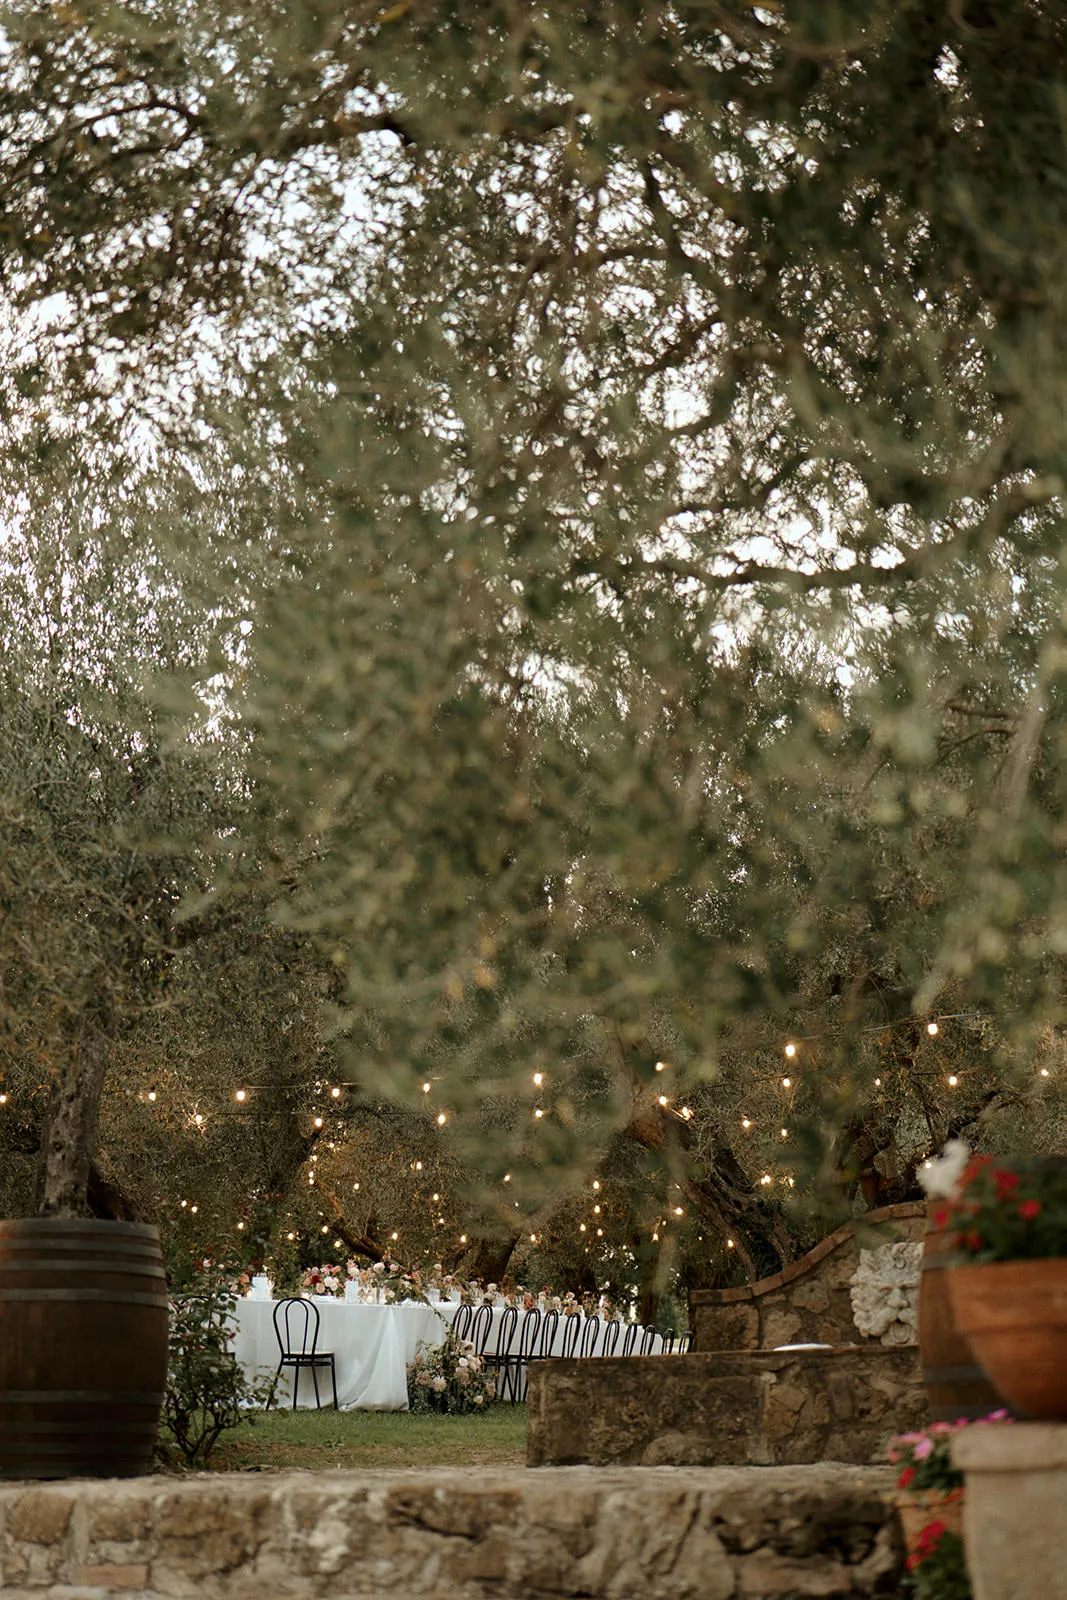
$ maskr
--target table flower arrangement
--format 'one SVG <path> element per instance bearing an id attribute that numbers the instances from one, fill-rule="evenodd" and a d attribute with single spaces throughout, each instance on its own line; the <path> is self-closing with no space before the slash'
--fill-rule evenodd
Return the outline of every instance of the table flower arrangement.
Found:
<path id="1" fill-rule="evenodd" d="M 454 1413 L 484 1411 L 492 1404 L 498 1392 L 495 1377 L 487 1373 L 484 1363 L 469 1341 L 458 1339 L 451 1328 L 440 1346 L 430 1346 L 421 1341 L 407 1370 L 409 1409 L 414 1412 L 436 1411 Z"/>

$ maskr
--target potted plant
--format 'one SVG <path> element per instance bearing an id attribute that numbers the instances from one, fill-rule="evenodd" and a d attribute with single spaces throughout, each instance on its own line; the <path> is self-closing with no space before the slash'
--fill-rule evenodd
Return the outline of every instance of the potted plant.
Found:
<path id="1" fill-rule="evenodd" d="M 1000 1410 L 976 1421 L 935 1422 L 926 1429 L 894 1436 L 888 1445 L 888 1461 L 898 1467 L 896 1503 L 907 1552 L 906 1564 L 915 1594 L 938 1600 L 964 1600 L 970 1593 L 963 1548 L 964 1475 L 952 1462 L 951 1447 L 954 1437 L 966 1427 L 1011 1421 L 1008 1411 Z"/>
<path id="2" fill-rule="evenodd" d="M 1061 1161 L 1000 1161 L 987 1155 L 971 1159 L 935 1221 L 950 1231 L 957 1259 L 947 1276 L 955 1321 L 1002 1397 L 1020 1413 L 1034 1419 L 1067 1419 L 1067 1169 Z"/>

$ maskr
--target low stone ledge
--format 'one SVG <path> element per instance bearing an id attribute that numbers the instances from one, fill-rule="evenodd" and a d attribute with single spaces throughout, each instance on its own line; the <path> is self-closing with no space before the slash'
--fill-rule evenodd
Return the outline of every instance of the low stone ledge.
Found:
<path id="1" fill-rule="evenodd" d="M 698 1600 L 855 1600 L 896 1595 L 903 1561 L 887 1469 L 826 1465 L 765 1470 L 739 1468 L 611 1470 L 580 1468 L 493 1472 L 465 1469 L 414 1472 L 224 1475 L 6 1486 L 0 1490 L 0 1591 L 7 1600 L 244 1600 L 252 1596 L 366 1600 L 397 1595 L 416 1600 Z"/>
<path id="2" fill-rule="evenodd" d="M 529 1365 L 527 1464 L 533 1466 L 585 1463 L 596 1465 L 784 1465 L 831 1461 L 867 1464 L 877 1460 L 889 1435 L 923 1426 L 928 1413 L 916 1348 L 842 1347 L 824 1351 L 790 1352 L 747 1351 L 598 1360 L 556 1360 Z"/>

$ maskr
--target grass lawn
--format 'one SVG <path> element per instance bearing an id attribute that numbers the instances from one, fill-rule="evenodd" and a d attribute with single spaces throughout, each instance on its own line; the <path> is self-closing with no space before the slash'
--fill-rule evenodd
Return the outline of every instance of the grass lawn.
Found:
<path id="1" fill-rule="evenodd" d="M 525 1406 L 500 1405 L 484 1415 L 455 1416 L 394 1413 L 279 1410 L 255 1414 L 254 1422 L 223 1436 L 209 1464 L 211 1470 L 224 1471 L 357 1468 L 361 1469 L 454 1466 L 521 1467 L 525 1461 L 527 1412 Z"/>

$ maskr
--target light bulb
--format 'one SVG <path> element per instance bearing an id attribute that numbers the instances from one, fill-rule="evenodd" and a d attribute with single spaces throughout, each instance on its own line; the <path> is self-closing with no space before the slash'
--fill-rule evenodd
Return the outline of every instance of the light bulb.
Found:
<path id="1" fill-rule="evenodd" d="M 734 1245 L 734 1241 L 731 1237 L 726 1240 L 726 1246 L 731 1249 L 735 1247 Z"/>
<path id="2" fill-rule="evenodd" d="M 926 1030 L 928 1035 L 933 1036 L 937 1036 L 939 1029 L 937 1022 L 931 1021 L 927 1026 Z"/>
<path id="3" fill-rule="evenodd" d="M 437 1115 L 436 1121 L 438 1126 L 444 1126 L 447 1121 L 446 1113 L 442 1112 Z"/>
<path id="4" fill-rule="evenodd" d="M 294 1232 L 290 1232 L 286 1235 L 289 1242 L 293 1242 L 296 1236 Z"/>
<path id="5" fill-rule="evenodd" d="M 668 1064 L 663 1061 L 657 1061 L 655 1064 L 655 1068 L 656 1072 L 661 1072 L 667 1069 Z"/>
<path id="6" fill-rule="evenodd" d="M 787 1042 L 784 1048 L 784 1052 L 787 1058 L 792 1059 L 796 1056 L 797 1048 L 796 1044 L 792 1042 Z"/>
<path id="7" fill-rule="evenodd" d="M 321 1228 L 321 1233 L 326 1234 L 328 1231 L 328 1225 L 323 1225 Z"/>
<path id="8" fill-rule="evenodd" d="M 423 1164 L 420 1160 L 415 1163 L 415 1171 L 423 1171 Z"/>
<path id="9" fill-rule="evenodd" d="M 511 1173 L 506 1173 L 503 1177 L 502 1181 L 506 1183 L 511 1181 Z"/>
<path id="10" fill-rule="evenodd" d="M 676 1216 L 683 1216 L 683 1208 L 677 1207 L 673 1209 Z"/>
<path id="11" fill-rule="evenodd" d="M 948 1086 L 955 1088 L 958 1083 L 958 1077 L 954 1074 L 950 1074 L 947 1079 Z"/>
<path id="12" fill-rule="evenodd" d="M 317 1129 L 321 1129 L 323 1125 L 323 1118 L 320 1116 L 315 1116 L 313 1125 Z"/>
<path id="13" fill-rule="evenodd" d="M 237 1228 L 239 1231 L 244 1229 L 245 1225 L 243 1221 L 238 1221 Z"/>
<path id="14" fill-rule="evenodd" d="M 247 1091 L 243 1088 L 238 1088 L 235 1092 L 235 1100 L 240 1103 L 243 1103 L 247 1097 Z"/>
<path id="15" fill-rule="evenodd" d="M 603 1237 L 603 1229 L 599 1227 L 596 1231 L 598 1237 Z"/>
<path id="16" fill-rule="evenodd" d="M 342 1091 L 340 1087 L 335 1085 L 331 1089 L 331 1096 L 335 1099 L 340 1099 Z"/>
<path id="17" fill-rule="evenodd" d="M 543 1118 L 544 1113 L 541 1108 L 536 1108 L 534 1111 L 534 1115 L 535 1119 L 539 1119 Z"/>
<path id="18" fill-rule="evenodd" d="M 586 1229 L 586 1225 L 583 1223 L 579 1225 L 579 1231 L 583 1233 L 587 1231 Z"/>
<path id="19" fill-rule="evenodd" d="M 751 1121 L 747 1117 L 743 1117 L 741 1121 L 742 1128 L 748 1130 L 751 1126 Z"/>
<path id="20" fill-rule="evenodd" d="M 668 1097 L 662 1095 L 658 1097 L 658 1104 L 662 1107 L 666 1107 L 668 1104 Z"/>
<path id="21" fill-rule="evenodd" d="M 148 1091 L 147 1097 L 150 1102 L 154 1103 L 157 1098 L 157 1091 L 153 1088 Z"/>
<path id="22" fill-rule="evenodd" d="M 792 1083 L 791 1077 L 782 1077 L 781 1084 L 782 1082 L 782 1087 L 787 1089 L 791 1087 Z"/>
<path id="23" fill-rule="evenodd" d="M 435 1202 L 438 1202 L 440 1197 L 438 1192 L 434 1192 L 431 1199 Z"/>
<path id="24" fill-rule="evenodd" d="M 594 1214 L 599 1214 L 601 1210 L 600 1204 L 594 1205 Z"/>
<path id="25" fill-rule="evenodd" d="M 599 1190 L 601 1186 L 599 1180 L 594 1179 L 592 1183 L 592 1188 L 595 1190 Z"/>
<path id="26" fill-rule="evenodd" d="M 422 1085 L 422 1091 L 425 1095 L 429 1093 L 431 1089 L 431 1084 L 428 1082 L 424 1082 Z"/>
<path id="27" fill-rule="evenodd" d="M 534 1072 L 532 1079 L 533 1083 L 537 1086 L 541 1086 L 544 1080 L 544 1076 L 542 1072 Z"/>

